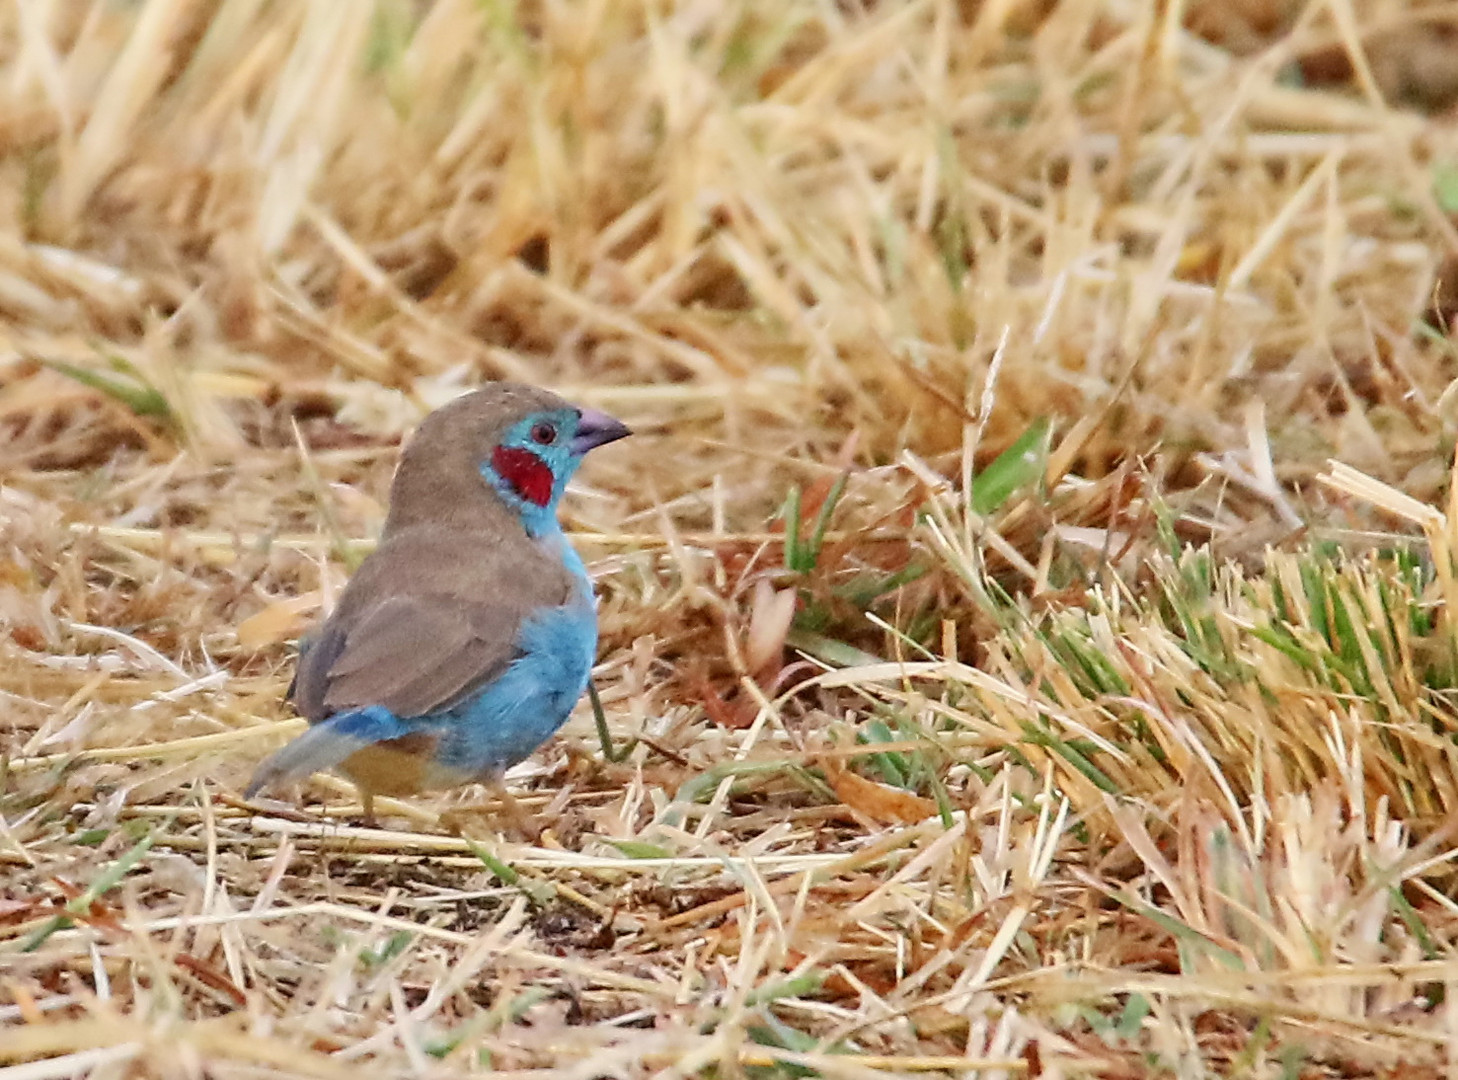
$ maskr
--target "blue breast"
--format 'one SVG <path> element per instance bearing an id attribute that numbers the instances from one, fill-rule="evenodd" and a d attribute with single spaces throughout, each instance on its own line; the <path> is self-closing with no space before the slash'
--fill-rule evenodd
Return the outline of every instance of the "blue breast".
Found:
<path id="1" fill-rule="evenodd" d="M 439 732 L 435 763 L 446 770 L 476 776 L 496 773 L 523 760 L 560 728 L 586 688 L 596 650 L 597 634 L 596 613 L 590 606 L 574 604 L 537 614 L 523 623 L 518 641 L 523 652 L 503 673 L 472 697 L 434 720 L 430 726 Z"/>
<path id="2" fill-rule="evenodd" d="M 561 727 L 586 689 L 597 648 L 597 619 L 590 580 L 578 555 L 557 531 L 561 557 L 575 579 L 575 597 L 564 606 L 547 609 L 525 619 L 516 640 L 521 653 L 501 674 L 471 698 L 432 720 L 430 726 L 439 732 L 434 764 L 443 770 L 477 776 L 497 773 L 526 758 Z"/>

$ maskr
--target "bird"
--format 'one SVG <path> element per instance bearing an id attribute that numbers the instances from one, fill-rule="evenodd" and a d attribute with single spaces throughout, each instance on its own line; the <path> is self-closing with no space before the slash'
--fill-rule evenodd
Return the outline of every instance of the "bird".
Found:
<path id="1" fill-rule="evenodd" d="M 587 687 L 597 648 L 597 603 L 585 566 L 564 535 L 556 513 L 565 488 L 588 452 L 632 434 L 627 426 L 603 412 L 570 404 L 549 390 L 498 381 L 457 398 L 427 415 L 404 448 L 392 482 L 386 519 L 376 548 L 352 574 L 331 614 L 301 639 L 296 669 L 286 697 L 311 726 L 260 764 L 243 794 L 250 800 L 266 788 L 332 769 L 353 780 L 370 821 L 376 795 L 404 796 L 482 781 L 492 787 L 520 824 L 521 817 L 500 783 L 504 770 L 528 757 L 562 725 Z"/>

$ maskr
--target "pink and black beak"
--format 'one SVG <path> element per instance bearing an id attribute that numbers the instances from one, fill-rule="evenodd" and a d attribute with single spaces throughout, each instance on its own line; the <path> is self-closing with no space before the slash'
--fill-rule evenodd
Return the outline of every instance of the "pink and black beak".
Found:
<path id="1" fill-rule="evenodd" d="M 579 411 L 579 420 L 576 432 L 570 443 L 570 449 L 574 455 L 581 456 L 593 449 L 628 436 L 632 433 L 628 427 L 616 419 L 600 411 L 582 407 Z"/>

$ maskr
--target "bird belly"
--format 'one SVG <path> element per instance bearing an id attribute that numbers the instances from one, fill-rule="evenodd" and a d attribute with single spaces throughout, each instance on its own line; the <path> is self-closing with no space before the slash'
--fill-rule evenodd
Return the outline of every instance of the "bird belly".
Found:
<path id="1" fill-rule="evenodd" d="M 433 734 L 421 732 L 368 745 L 353 753 L 340 764 L 339 769 L 364 791 L 391 796 L 406 796 L 428 789 L 447 785 L 434 781 L 431 765 L 439 741 Z"/>
<path id="2" fill-rule="evenodd" d="M 498 677 L 443 716 L 433 768 L 445 775 L 463 775 L 469 778 L 492 778 L 528 756 L 561 727 L 586 689 L 597 647 L 596 609 L 589 603 L 573 602 L 526 619 L 517 638 L 520 653 Z"/>

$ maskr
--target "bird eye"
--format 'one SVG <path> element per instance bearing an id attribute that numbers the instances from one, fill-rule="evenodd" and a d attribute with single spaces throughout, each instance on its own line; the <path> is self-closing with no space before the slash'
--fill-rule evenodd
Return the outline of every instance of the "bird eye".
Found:
<path id="1" fill-rule="evenodd" d="M 557 427 L 552 423 L 543 421 L 536 424 L 531 429 L 530 436 L 533 441 L 540 445 L 551 445 L 557 438 Z"/>

